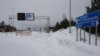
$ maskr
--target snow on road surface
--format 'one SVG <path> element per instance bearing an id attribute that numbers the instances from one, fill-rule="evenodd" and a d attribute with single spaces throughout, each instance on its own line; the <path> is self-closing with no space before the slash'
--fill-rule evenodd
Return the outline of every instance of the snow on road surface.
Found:
<path id="1" fill-rule="evenodd" d="M 69 34 L 69 29 L 63 29 L 53 33 L 52 31 L 52 33 L 36 32 L 32 32 L 32 36 L 17 36 L 16 37 L 15 32 L 7 33 L 0 33 L 0 56 L 100 56 L 100 46 L 88 45 L 87 43 L 85 44 L 82 42 L 76 42 L 76 31 L 75 27 L 72 27 L 72 32 L 73 33 Z"/>

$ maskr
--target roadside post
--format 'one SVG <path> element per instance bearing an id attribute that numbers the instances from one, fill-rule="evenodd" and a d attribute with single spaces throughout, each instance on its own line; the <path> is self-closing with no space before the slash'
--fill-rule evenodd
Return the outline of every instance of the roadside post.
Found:
<path id="1" fill-rule="evenodd" d="M 91 27 L 89 27 L 89 46 L 91 43 Z"/>
<path id="2" fill-rule="evenodd" d="M 98 26 L 97 25 L 99 24 L 97 20 L 96 30 L 96 34 L 95 41 L 95 46 L 97 46 L 97 36 Z"/>
<path id="3" fill-rule="evenodd" d="M 80 42 L 81 40 L 81 28 L 80 30 Z"/>
<path id="4" fill-rule="evenodd" d="M 85 39 L 85 26 L 84 29 L 84 44 L 86 40 Z"/>
<path id="5" fill-rule="evenodd" d="M 78 41 L 78 28 L 76 28 L 77 32 L 76 30 L 76 41 Z"/>

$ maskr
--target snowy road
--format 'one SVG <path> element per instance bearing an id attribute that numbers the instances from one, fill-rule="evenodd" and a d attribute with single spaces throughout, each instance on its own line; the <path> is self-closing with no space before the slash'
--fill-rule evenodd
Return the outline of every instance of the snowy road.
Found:
<path id="1" fill-rule="evenodd" d="M 100 56 L 100 46 L 97 46 L 85 44 L 82 42 L 76 42 L 75 40 L 76 36 L 75 36 L 76 34 L 74 26 L 72 30 L 74 32 L 70 34 L 68 33 L 68 29 L 62 30 L 61 32 L 61 30 L 54 33 L 50 33 L 50 34 L 42 32 L 41 33 L 39 32 L 32 32 L 32 36 L 16 36 L 14 32 L 12 33 L 0 33 L 0 56 Z"/>

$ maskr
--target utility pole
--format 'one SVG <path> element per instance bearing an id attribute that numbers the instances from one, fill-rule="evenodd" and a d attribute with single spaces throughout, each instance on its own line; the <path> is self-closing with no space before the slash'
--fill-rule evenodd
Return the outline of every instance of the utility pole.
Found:
<path id="1" fill-rule="evenodd" d="M 70 18 L 69 25 L 69 33 L 71 33 L 71 0 L 69 0 L 69 20 Z"/>

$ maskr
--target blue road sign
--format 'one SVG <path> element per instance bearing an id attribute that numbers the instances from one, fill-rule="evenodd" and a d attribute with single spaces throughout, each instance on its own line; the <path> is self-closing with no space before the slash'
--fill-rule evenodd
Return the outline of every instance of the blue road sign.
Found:
<path id="1" fill-rule="evenodd" d="M 94 27 L 98 25 L 99 24 L 98 21 L 91 21 L 87 22 L 78 24 L 76 24 L 76 27 L 81 27 L 79 28 L 88 27 L 92 27 L 90 26 Z"/>
<path id="2" fill-rule="evenodd" d="M 26 13 L 26 20 L 31 21 L 35 20 L 34 19 L 34 13 Z"/>
<path id="3" fill-rule="evenodd" d="M 92 12 L 81 16 L 76 18 L 76 27 L 93 27 L 97 25 L 98 24 L 96 24 L 98 20 L 99 22 L 100 14 L 100 10 L 98 10 L 93 12 Z"/>
<path id="4" fill-rule="evenodd" d="M 81 23 L 89 21 L 98 20 L 99 20 L 100 16 L 100 10 L 99 10 L 92 12 L 81 16 L 76 18 L 77 22 L 77 23 Z"/>
<path id="5" fill-rule="evenodd" d="M 83 15 L 81 16 L 76 18 L 76 23 L 82 23 L 87 20 L 87 15 Z"/>

